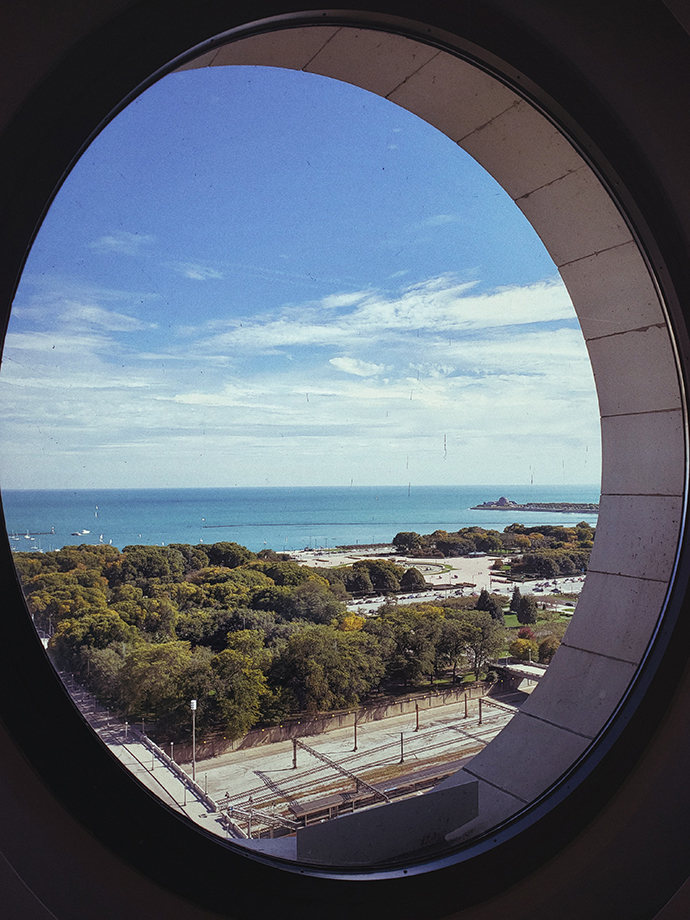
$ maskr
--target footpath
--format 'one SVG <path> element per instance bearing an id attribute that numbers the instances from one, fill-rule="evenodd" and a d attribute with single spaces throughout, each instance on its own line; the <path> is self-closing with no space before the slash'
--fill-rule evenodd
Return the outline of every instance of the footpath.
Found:
<path id="1" fill-rule="evenodd" d="M 68 674 L 60 672 L 61 677 L 82 715 L 108 748 L 137 779 L 166 804 L 213 833 L 229 836 L 225 818 L 203 788 L 180 766 L 175 762 L 138 728 L 119 721 Z"/>

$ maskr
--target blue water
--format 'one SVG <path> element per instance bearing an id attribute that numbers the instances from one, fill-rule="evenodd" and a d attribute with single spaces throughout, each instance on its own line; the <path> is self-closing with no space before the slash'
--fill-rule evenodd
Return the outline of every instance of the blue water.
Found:
<path id="1" fill-rule="evenodd" d="M 387 543 L 399 530 L 429 533 L 437 529 L 453 530 L 474 525 L 501 530 L 511 523 L 520 522 L 528 526 L 544 523 L 572 525 L 583 519 L 596 525 L 596 515 L 470 511 L 471 506 L 505 496 L 517 502 L 538 501 L 596 502 L 600 499 L 597 487 L 567 486 L 503 486 L 437 487 L 321 487 L 283 488 L 38 490 L 4 491 L 2 496 L 6 525 L 13 550 L 56 550 L 64 545 L 110 543 L 120 549 L 129 544 L 208 543 L 233 540 L 257 552 L 266 547 L 281 551 L 354 544 Z"/>

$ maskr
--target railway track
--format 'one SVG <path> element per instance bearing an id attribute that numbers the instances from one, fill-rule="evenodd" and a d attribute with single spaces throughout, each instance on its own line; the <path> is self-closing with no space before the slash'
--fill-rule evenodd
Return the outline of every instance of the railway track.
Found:
<path id="1" fill-rule="evenodd" d="M 416 794 L 432 787 L 457 769 L 457 761 L 472 757 L 487 744 L 512 718 L 514 711 L 494 710 L 481 726 L 475 723 L 462 727 L 450 721 L 416 733 L 409 732 L 404 740 L 404 763 L 400 763 L 400 740 L 395 738 L 368 749 L 333 758 L 339 766 L 371 786 L 378 788 L 392 799 Z M 291 776 L 281 767 L 279 780 L 271 776 L 272 770 L 267 768 L 253 771 L 258 778 L 258 783 L 222 797 L 223 808 L 250 809 L 306 823 L 334 816 L 345 811 L 376 804 L 381 799 L 370 792 L 355 789 L 355 784 L 326 763 L 318 763 Z M 277 831 L 274 826 L 262 825 L 257 814 L 252 823 L 252 836 L 272 836 L 290 831 Z"/>

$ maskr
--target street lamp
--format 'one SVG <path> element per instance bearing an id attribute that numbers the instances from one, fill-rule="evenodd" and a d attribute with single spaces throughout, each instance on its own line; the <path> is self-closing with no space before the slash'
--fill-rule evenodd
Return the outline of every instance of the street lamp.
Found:
<path id="1" fill-rule="evenodd" d="M 196 763 L 196 750 L 195 727 L 195 718 L 197 706 L 197 700 L 193 699 L 190 703 L 190 707 L 192 712 L 192 778 L 195 783 Z"/>

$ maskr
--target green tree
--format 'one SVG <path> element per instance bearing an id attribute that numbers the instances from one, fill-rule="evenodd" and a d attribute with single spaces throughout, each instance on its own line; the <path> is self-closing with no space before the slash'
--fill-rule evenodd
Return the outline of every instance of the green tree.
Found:
<path id="1" fill-rule="evenodd" d="M 400 580 L 400 589 L 407 591 L 416 591 L 423 590 L 427 587 L 425 579 L 419 569 L 415 567 L 411 567 L 406 570 Z"/>
<path id="2" fill-rule="evenodd" d="M 230 635 L 227 648 L 212 658 L 211 664 L 217 683 L 213 704 L 215 711 L 215 722 L 229 737 L 236 738 L 247 732 L 259 720 L 262 701 L 268 690 L 265 672 L 270 657 L 264 648 L 263 635 L 259 630 L 240 630 Z"/>
<path id="3" fill-rule="evenodd" d="M 310 579 L 292 588 L 283 614 L 290 619 L 303 619 L 315 623 L 327 624 L 343 615 L 346 609 L 342 602 L 334 596 L 329 585 L 323 579 Z"/>
<path id="4" fill-rule="evenodd" d="M 537 603 L 533 595 L 525 595 L 521 598 L 517 616 L 518 622 L 525 625 L 530 625 L 537 622 Z"/>
<path id="5" fill-rule="evenodd" d="M 413 554 L 422 546 L 422 538 L 417 532 L 400 532 L 394 536 L 392 543 L 400 553 L 407 554 Z"/>
<path id="6" fill-rule="evenodd" d="M 370 595 L 374 593 L 374 588 L 371 579 L 367 570 L 361 568 L 349 570 L 345 582 L 345 586 L 348 592 L 355 595 Z"/>
<path id="7" fill-rule="evenodd" d="M 78 664 L 74 671 L 79 674 L 81 679 L 98 700 L 107 706 L 118 708 L 120 697 L 120 672 L 124 662 L 124 657 L 121 646 L 114 645 L 103 649 L 86 646 L 80 648 L 78 654 Z"/>
<path id="8" fill-rule="evenodd" d="M 561 643 L 558 637 L 554 635 L 549 635 L 539 643 L 538 650 L 538 656 L 539 662 L 546 663 L 550 663 L 554 655 Z"/>
<path id="9" fill-rule="evenodd" d="M 135 645 L 127 655 L 120 671 L 120 708 L 129 721 L 155 720 L 159 733 L 174 738 L 187 737 L 191 731 L 190 699 L 198 699 L 197 727 L 201 733 L 214 728 L 217 720 L 219 688 L 211 664 L 213 657 L 208 648 L 191 649 L 189 642 L 175 640 L 167 642 Z"/>
<path id="10" fill-rule="evenodd" d="M 419 609 L 414 605 L 383 607 L 383 613 L 365 623 L 365 631 L 377 637 L 386 666 L 387 675 L 394 679 L 402 680 L 405 686 L 421 682 L 425 677 L 433 680 L 438 664 L 437 644 L 440 640 L 442 616 L 439 607 L 430 611 L 423 608 Z"/>
<path id="11" fill-rule="evenodd" d="M 438 648 L 438 653 L 443 661 L 452 668 L 452 681 L 456 682 L 457 667 L 464 658 L 467 645 L 471 635 L 463 619 L 453 618 L 444 620 L 441 626 Z"/>
<path id="12" fill-rule="evenodd" d="M 170 543 L 169 548 L 179 551 L 185 560 L 185 571 L 196 571 L 208 567 L 210 563 L 208 555 L 202 547 L 185 544 Z"/>
<path id="13" fill-rule="evenodd" d="M 355 705 L 365 693 L 378 684 L 384 670 L 377 644 L 371 636 L 361 631 L 345 632 L 323 624 L 305 628 L 291 637 L 271 667 L 270 678 L 273 687 L 282 687 L 290 693 L 297 708 L 302 711 L 314 712 Z"/>
<path id="14" fill-rule="evenodd" d="M 77 618 L 67 618 L 61 621 L 49 644 L 49 649 L 59 663 L 73 670 L 81 671 L 79 654 L 82 648 L 105 649 L 115 643 L 130 643 L 137 640 L 137 630 L 123 621 L 116 611 L 98 609 L 93 612 Z"/>
<path id="15" fill-rule="evenodd" d="M 493 620 L 489 613 L 482 611 L 475 611 L 469 610 L 462 615 L 467 627 L 466 656 L 469 666 L 474 672 L 475 680 L 479 679 L 481 672 L 488 661 L 502 653 L 505 643 L 505 633 L 503 628 Z"/>
<path id="16" fill-rule="evenodd" d="M 501 625 L 504 625 L 505 619 L 502 607 L 500 603 L 495 597 L 491 597 L 487 611 L 495 621 Z"/>
<path id="17" fill-rule="evenodd" d="M 491 603 L 491 597 L 489 593 L 486 588 L 482 588 L 478 599 L 476 605 L 477 610 L 485 611 L 489 611 Z"/>
<path id="18" fill-rule="evenodd" d="M 519 587 L 515 586 L 512 593 L 510 604 L 510 613 L 517 615 L 519 609 L 521 598 L 521 593 Z"/>
<path id="19" fill-rule="evenodd" d="M 279 586 L 297 586 L 311 579 L 320 577 L 314 574 L 313 570 L 306 566 L 302 566 L 293 561 L 279 561 L 266 564 L 262 562 L 262 571 Z"/>
<path id="20" fill-rule="evenodd" d="M 111 585 L 116 585 L 124 582 L 138 584 L 144 587 L 147 582 L 156 579 L 171 581 L 182 579 L 185 569 L 185 561 L 183 556 L 178 550 L 167 547 L 140 545 L 131 545 L 125 547 L 121 556 L 116 565 L 111 571 Z"/>
<path id="21" fill-rule="evenodd" d="M 255 554 L 243 546 L 234 542 L 222 541 L 205 547 L 205 552 L 212 566 L 221 566 L 229 568 L 235 568 L 251 561 L 256 558 Z"/>
<path id="22" fill-rule="evenodd" d="M 382 559 L 367 559 L 356 562 L 353 566 L 353 571 L 366 571 L 376 591 L 383 594 L 399 592 L 400 588 L 400 582 L 405 570 L 400 566 L 388 560 Z"/>

